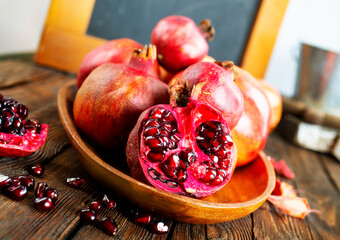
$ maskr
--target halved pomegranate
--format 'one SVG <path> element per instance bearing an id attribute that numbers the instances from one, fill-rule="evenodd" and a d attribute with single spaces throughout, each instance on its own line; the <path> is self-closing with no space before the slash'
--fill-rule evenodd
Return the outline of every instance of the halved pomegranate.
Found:
<path id="1" fill-rule="evenodd" d="M 192 100 L 186 103 L 184 102 L 177 104 L 184 107 L 171 106 L 169 105 L 157 105 L 150 108 L 142 113 L 135 127 L 129 137 L 126 151 L 128 163 L 132 176 L 142 181 L 146 178 L 153 186 L 170 192 L 197 197 L 202 197 L 207 196 L 215 192 L 224 186 L 230 179 L 235 166 L 236 154 L 236 149 L 230 134 L 230 128 L 223 118 L 222 114 L 207 104 Z"/>
<path id="2" fill-rule="evenodd" d="M 36 120 L 32 119 L 25 120 L 28 115 L 28 108 L 22 104 L 11 98 L 6 98 L 0 93 L 0 157 L 21 157 L 29 155 L 37 151 L 45 142 L 47 138 L 48 130 L 49 126 L 47 124 L 43 124 Z"/>

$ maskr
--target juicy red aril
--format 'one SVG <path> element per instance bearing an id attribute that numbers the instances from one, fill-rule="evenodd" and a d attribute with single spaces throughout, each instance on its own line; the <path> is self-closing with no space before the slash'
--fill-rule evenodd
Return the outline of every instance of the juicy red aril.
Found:
<path id="1" fill-rule="evenodd" d="M 191 163 L 195 161 L 195 155 L 193 151 L 189 148 L 188 148 L 179 153 L 175 153 L 169 156 L 166 160 L 159 164 L 160 169 L 161 169 L 166 176 L 172 179 L 177 180 L 181 182 L 184 182 L 187 178 L 187 173 L 186 169 L 188 169 Z"/>
<path id="2" fill-rule="evenodd" d="M 12 178 L 4 175 L 0 174 L 0 190 L 11 185 L 12 185 L 13 181 Z"/>
<path id="3" fill-rule="evenodd" d="M 117 230 L 117 226 L 114 220 L 110 217 L 106 217 L 99 222 L 99 226 L 102 230 L 104 232 L 109 235 L 115 236 L 114 235 L 116 234 Z"/>
<path id="4" fill-rule="evenodd" d="M 101 201 L 105 206 L 105 207 L 109 209 L 117 207 L 116 206 L 116 202 L 109 197 L 108 195 L 104 194 Z"/>
<path id="5" fill-rule="evenodd" d="M 34 133 L 39 134 L 41 129 L 41 125 L 39 121 L 34 119 L 30 119 L 26 121 L 25 126 L 26 130 L 31 132 Z"/>
<path id="6" fill-rule="evenodd" d="M 20 201 L 27 197 L 28 193 L 27 188 L 28 187 L 20 185 L 18 186 L 12 185 L 14 186 L 11 186 L 7 187 L 6 192 L 7 196 L 14 200 L 19 201 Z"/>
<path id="7" fill-rule="evenodd" d="M 99 213 L 102 207 L 102 206 L 101 202 L 97 201 L 92 201 L 89 206 L 89 209 L 93 210 L 95 213 Z"/>
<path id="8" fill-rule="evenodd" d="M 144 133 L 143 133 L 145 145 L 151 148 L 147 155 L 151 161 L 156 162 L 161 162 L 164 158 L 164 152 L 173 149 L 177 148 L 177 144 L 180 139 L 180 134 L 177 129 L 177 125 L 175 119 L 170 111 L 168 111 L 161 107 L 157 107 L 151 111 L 147 120 L 146 120 Z"/>
<path id="9" fill-rule="evenodd" d="M 75 178 L 67 178 L 67 184 L 68 186 L 77 188 L 82 186 L 85 182 L 85 180 L 81 178 L 77 177 Z"/>
<path id="10" fill-rule="evenodd" d="M 137 215 L 135 218 L 135 223 L 139 225 L 146 226 L 152 221 L 152 216 L 149 214 L 145 213 L 143 214 Z"/>
<path id="11" fill-rule="evenodd" d="M 12 178 L 12 182 L 11 186 L 19 186 L 23 185 L 20 180 L 16 177 L 14 177 Z"/>
<path id="12" fill-rule="evenodd" d="M 44 171 L 45 170 L 43 165 L 37 164 L 38 165 L 31 166 L 29 170 L 31 174 L 37 176 L 37 177 L 41 177 L 43 175 Z"/>
<path id="13" fill-rule="evenodd" d="M 52 199 L 48 197 L 43 197 L 41 198 L 35 198 L 34 203 L 34 204 L 36 208 L 37 209 L 41 211 L 49 211 L 53 209 L 54 207 L 54 203 Z"/>
<path id="14" fill-rule="evenodd" d="M 149 226 L 149 230 L 154 233 L 160 234 L 167 233 L 169 229 L 167 225 L 166 226 L 163 222 L 159 221 L 161 222 L 152 222 Z"/>
<path id="15" fill-rule="evenodd" d="M 47 187 L 47 184 L 43 182 L 39 182 L 36 187 L 35 193 L 35 197 L 37 198 L 41 198 L 45 197 L 45 191 Z"/>
<path id="16" fill-rule="evenodd" d="M 54 203 L 57 201 L 58 195 L 58 191 L 54 188 L 50 187 L 46 187 L 45 189 L 45 193 L 44 195 L 52 200 L 53 204 Z"/>
<path id="17" fill-rule="evenodd" d="M 79 216 L 80 214 L 80 219 L 86 224 L 88 224 L 93 223 L 96 219 L 96 214 L 93 210 L 89 209 L 84 209 L 80 211 Z"/>
<path id="18" fill-rule="evenodd" d="M 33 178 L 26 176 L 18 176 L 17 178 L 21 183 L 22 185 L 26 186 L 29 191 L 33 190 L 34 188 L 34 186 L 35 182 Z"/>

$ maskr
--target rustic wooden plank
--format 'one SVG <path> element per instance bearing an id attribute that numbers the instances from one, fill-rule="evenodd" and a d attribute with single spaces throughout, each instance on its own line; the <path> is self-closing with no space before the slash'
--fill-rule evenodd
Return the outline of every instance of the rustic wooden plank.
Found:
<path id="1" fill-rule="evenodd" d="M 177 223 L 174 227 L 173 233 L 171 237 L 171 239 L 176 240 L 176 239 L 187 240 L 189 239 L 194 240 L 192 239 L 199 240 L 206 239 L 206 227 L 205 225 L 195 224 Z"/>
<path id="2" fill-rule="evenodd" d="M 6 60 L 0 61 L 0 89 L 12 87 L 21 84 L 29 83 L 46 79 L 56 74 L 54 70 L 42 67 L 37 65 L 32 62 L 19 60 L 8 59 Z"/>
<path id="3" fill-rule="evenodd" d="M 16 202 L 9 199 L 3 195 L 0 195 L 0 220 L 1 224 L 0 239 L 61 239 L 66 238 L 69 233 L 76 226 L 79 221 L 78 213 L 84 206 L 93 193 L 96 193 L 96 186 L 91 178 L 83 168 L 76 157 L 75 151 L 71 148 L 69 148 L 59 155 L 45 166 L 45 174 L 40 178 L 35 178 L 36 182 L 40 181 L 45 182 L 50 186 L 56 188 L 59 192 L 58 202 L 55 208 L 50 212 L 43 212 L 36 210 L 33 204 L 34 199 L 34 195 L 31 191 L 27 198 L 20 202 Z M 85 185 L 80 189 L 76 189 L 66 186 L 66 179 L 69 177 L 81 177 L 87 180 Z"/>
<path id="4" fill-rule="evenodd" d="M 265 149 L 268 154 L 274 156 L 277 160 L 281 158 L 285 159 L 296 175 L 295 181 L 288 182 L 295 186 L 295 188 L 299 190 L 300 195 L 307 198 L 312 208 L 320 210 L 322 214 L 311 214 L 306 217 L 305 221 L 288 217 L 284 227 L 288 231 L 285 231 L 288 235 L 287 238 L 291 237 L 291 233 L 297 233 L 296 237 L 303 239 L 313 238 L 314 239 L 336 239 L 339 235 L 340 229 L 335 226 L 340 226 L 340 207 L 339 194 L 334 186 L 330 181 L 327 170 L 325 172 L 320 160 L 324 155 L 298 147 L 288 142 L 282 141 L 282 137 L 275 133 L 270 136 L 270 140 Z M 279 228 L 282 234 L 284 228 L 278 227 L 278 219 L 269 231 L 268 230 L 270 226 L 266 220 L 266 230 L 271 233 L 274 229 Z M 311 238 L 308 233 L 308 228 L 311 234 Z M 261 217 L 259 221 L 263 221 Z"/>
<path id="5" fill-rule="evenodd" d="M 215 239 L 213 240 L 222 239 L 241 239 L 243 240 L 248 239 L 252 239 L 252 217 L 253 216 L 249 215 L 247 216 L 233 221 L 217 224 L 211 225 L 207 225 L 207 239 Z"/>
<path id="6" fill-rule="evenodd" d="M 323 164 L 325 168 L 328 173 L 329 178 L 330 176 L 330 181 L 333 183 L 336 188 L 338 193 L 340 192 L 340 162 L 338 161 L 333 157 L 331 157 L 327 155 L 322 155 L 321 157 Z"/>

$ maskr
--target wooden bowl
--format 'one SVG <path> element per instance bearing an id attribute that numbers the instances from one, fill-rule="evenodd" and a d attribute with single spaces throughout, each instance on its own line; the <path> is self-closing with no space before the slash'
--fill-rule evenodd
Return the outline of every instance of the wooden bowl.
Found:
<path id="1" fill-rule="evenodd" d="M 261 153 L 259 157 L 251 163 L 245 166 L 236 169 L 229 183 L 220 190 L 211 196 L 199 199 L 183 196 L 167 192 L 153 187 L 140 182 L 107 163 L 101 156 L 101 154 L 95 151 L 78 132 L 73 119 L 73 103 L 77 89 L 76 82 L 72 81 L 61 87 L 58 94 L 58 109 L 60 118 L 67 133 L 74 147 L 78 153 L 80 161 L 89 173 L 101 184 L 110 190 L 114 193 L 118 193 L 127 199 L 141 206 L 154 211 L 181 222 L 200 224 L 210 224 L 228 221 L 243 217 L 253 212 L 263 204 L 274 188 L 275 182 L 275 174 L 272 165 L 266 158 L 265 154 Z"/>

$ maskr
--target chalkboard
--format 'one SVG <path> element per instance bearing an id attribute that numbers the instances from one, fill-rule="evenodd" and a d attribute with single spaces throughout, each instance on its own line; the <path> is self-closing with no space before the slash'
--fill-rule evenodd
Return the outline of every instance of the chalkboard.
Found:
<path id="1" fill-rule="evenodd" d="M 150 36 L 153 28 L 159 20 L 169 15 L 183 15 L 192 18 L 198 25 L 202 19 L 210 19 L 216 31 L 215 39 L 209 43 L 210 48 L 209 55 L 218 60 L 231 60 L 238 64 L 240 64 L 247 41 L 254 22 L 259 5 L 261 0 L 96 0 L 89 25 L 87 30 L 87 34 L 109 40 L 119 38 L 127 37 L 135 40 L 143 44 L 150 44 Z"/>
<path id="2" fill-rule="evenodd" d="M 256 77 L 260 78 L 264 76 L 279 29 L 289 0 L 55 0 L 51 2 L 38 48 L 35 54 L 35 62 L 43 65 L 70 72 L 76 73 L 83 59 L 88 52 L 111 39 L 126 37 L 134 39 L 141 43 L 146 44 L 150 43 L 150 37 L 152 29 L 161 18 L 172 14 L 190 16 L 198 25 L 202 19 L 209 18 L 216 29 L 216 37 L 210 44 L 210 55 L 218 60 L 231 60 L 250 72 Z"/>

